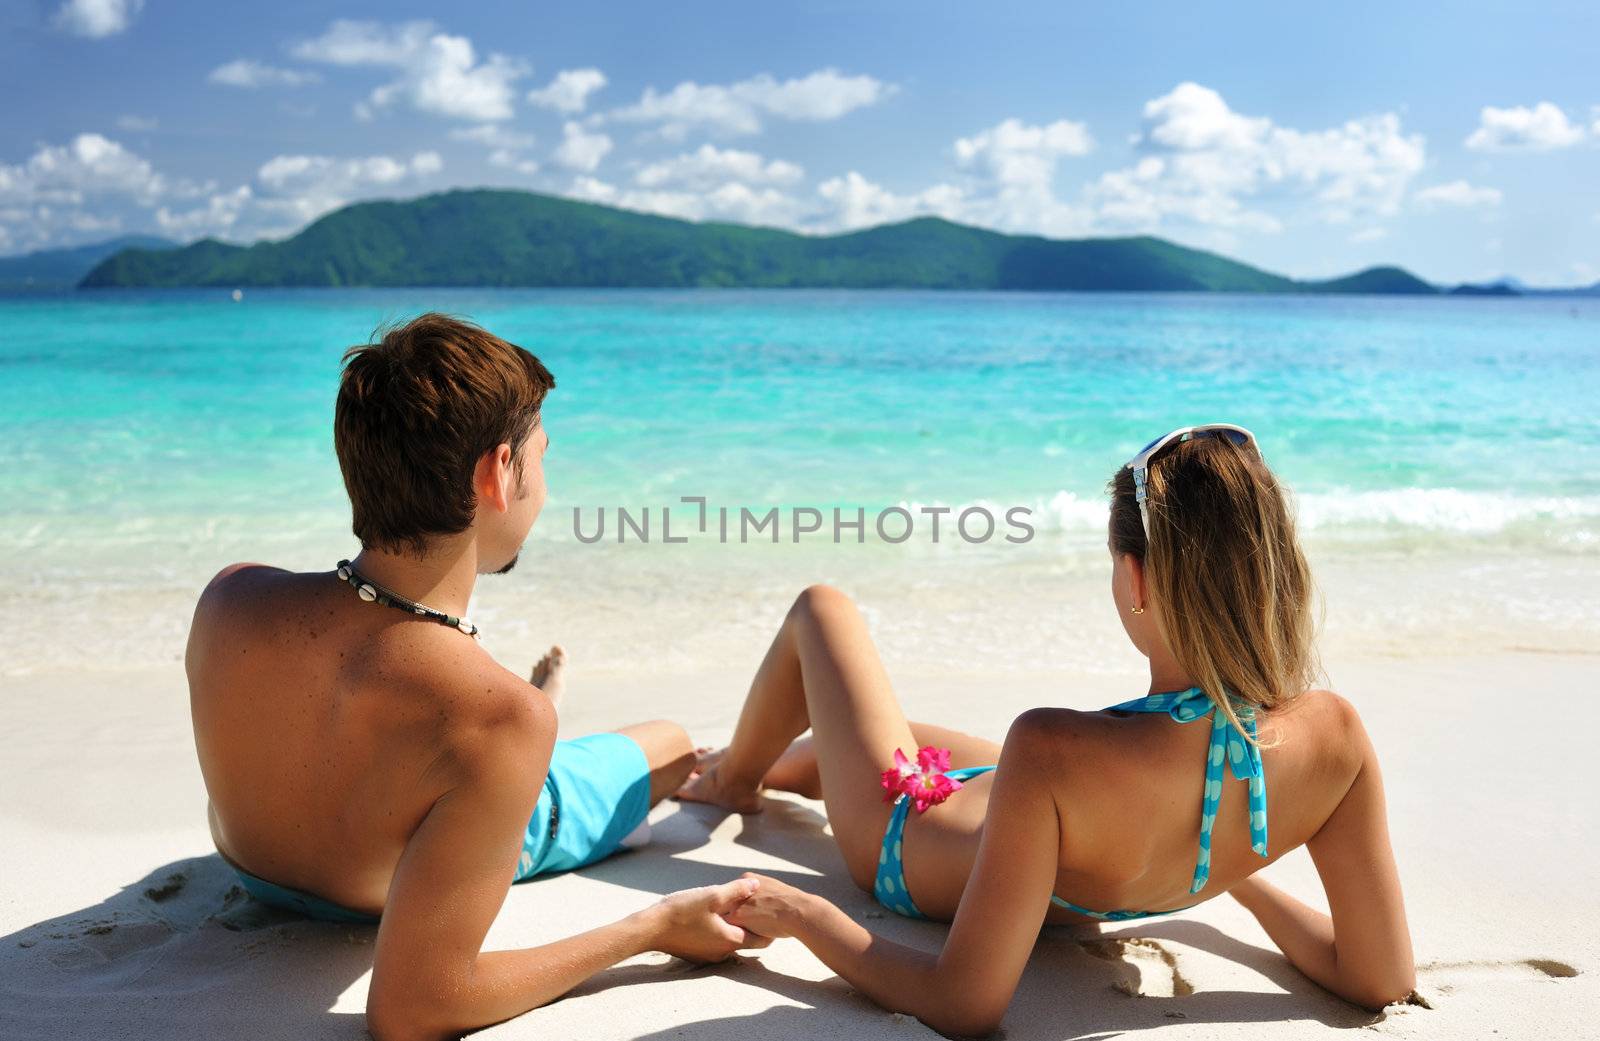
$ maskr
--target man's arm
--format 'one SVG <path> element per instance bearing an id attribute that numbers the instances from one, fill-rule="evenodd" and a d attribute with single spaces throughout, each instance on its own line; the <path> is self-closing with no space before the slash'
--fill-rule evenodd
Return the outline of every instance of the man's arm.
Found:
<path id="1" fill-rule="evenodd" d="M 378 935 L 367 1009 L 369 1030 L 378 1041 L 434 1041 L 507 1019 L 554 999 L 602 969 L 649 949 L 703 961 L 721 960 L 746 943 L 745 932 L 721 919 L 753 891 L 746 881 L 677 894 L 614 923 L 536 948 L 483 953 L 480 948 L 512 881 L 523 835 L 547 770 L 556 728 L 555 711 L 546 699 L 528 697 L 524 686 L 517 696 L 497 699 L 502 706 L 450 752 L 456 783 L 435 802 L 404 851 L 393 878 Z"/>

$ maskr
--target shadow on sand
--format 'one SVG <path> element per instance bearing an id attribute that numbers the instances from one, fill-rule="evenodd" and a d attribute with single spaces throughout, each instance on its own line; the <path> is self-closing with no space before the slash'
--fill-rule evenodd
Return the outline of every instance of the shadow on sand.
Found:
<path id="1" fill-rule="evenodd" d="M 376 928 L 308 921 L 255 903 L 238 887 L 231 869 L 214 854 L 167 863 L 100 903 L 0 937 L 0 1037 L 75 1039 L 205 1037 L 349 1039 L 366 1037 L 362 1009 Z M 1049 927 L 1039 941 L 1008 1016 L 1006 1038 L 1090 1039 L 1175 1024 L 1313 1021 L 1332 1027 L 1364 1027 L 1375 1018 L 1324 993 L 1299 975 L 1278 953 L 1235 940 L 1202 923 L 1180 919 L 1096 932 Z M 822 816 L 798 801 L 768 800 L 766 813 L 735 822 L 704 806 L 683 806 L 659 815 L 652 846 L 585 869 L 587 877 L 653 894 L 726 881 L 741 869 L 688 856 L 711 840 L 713 830 L 741 828 L 731 840 L 767 873 L 820 893 L 888 939 L 929 950 L 942 942 L 945 927 L 889 916 L 849 882 Z M 753 1036 L 851 1036 L 923 1027 L 874 1006 L 836 977 L 818 983 L 775 972 L 751 955 L 717 966 L 629 964 L 601 973 L 573 993 L 592 996 L 632 984 L 719 974 L 790 1001 L 752 1015 L 715 1016 L 638 1036 L 644 1038 L 746 1039 Z M 1248 967 L 1289 993 L 1193 992 L 1169 944 L 1212 953 Z M 539 880 L 515 887 L 510 899 L 539 901 Z"/>
<path id="2" fill-rule="evenodd" d="M 0 1037 L 72 1039 L 204 1037 L 346 1039 L 366 1037 L 360 999 L 350 1012 L 330 1012 L 342 994 L 370 969 L 375 928 L 313 922 L 257 904 L 237 886 L 235 873 L 216 855 L 181 860 L 162 866 L 100 903 L 0 936 Z"/>
<path id="3" fill-rule="evenodd" d="M 1204 923 L 1179 918 L 1106 928 L 1045 928 L 1007 1015 L 1006 1040 L 1084 1041 L 1180 1024 L 1312 1021 L 1331 1028 L 1364 1028 L 1381 1018 L 1334 997 L 1302 976 L 1276 951 L 1241 942 Z M 723 967 L 683 970 L 692 974 L 717 971 L 795 1002 L 753 1014 L 711 1018 L 639 1035 L 639 1041 L 686 1037 L 745 1041 L 751 1037 L 864 1036 L 890 1027 L 926 1030 L 905 1017 L 883 1011 L 836 977 L 817 984 L 764 968 L 758 957 L 744 957 Z M 937 948 L 947 932 L 944 925 L 910 921 L 886 912 L 850 882 L 822 815 L 795 800 L 767 799 L 765 812 L 738 820 L 734 844 L 793 865 L 790 869 L 761 868 L 762 872 L 824 895 L 884 938 L 929 951 Z M 585 870 L 586 875 L 655 894 L 726 881 L 741 869 L 687 857 L 731 820 L 724 811 L 687 803 L 657 823 L 649 853 L 614 858 Z M 1174 946 L 1202 951 L 1247 967 L 1286 992 L 1196 991 L 1182 974 Z M 595 994 L 622 984 L 659 978 L 660 967 L 630 965 L 596 977 L 574 994 Z"/>

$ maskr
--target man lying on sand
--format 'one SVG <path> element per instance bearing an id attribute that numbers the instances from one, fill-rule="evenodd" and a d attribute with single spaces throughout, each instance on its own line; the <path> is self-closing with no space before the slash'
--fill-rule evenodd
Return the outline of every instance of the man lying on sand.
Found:
<path id="1" fill-rule="evenodd" d="M 367 1009 L 369 1030 L 380 1041 L 451 1036 L 514 1016 L 553 999 L 600 970 L 647 949 L 705 962 L 766 942 L 724 920 L 757 888 L 749 879 L 671 895 L 644 911 L 573 937 L 527 950 L 483 952 L 481 945 L 513 881 L 593 863 L 641 837 L 648 808 L 687 779 L 695 758 L 686 734 L 674 724 L 657 721 L 569 741 L 555 741 L 563 657 L 553 650 L 527 682 L 498 665 L 480 646 L 465 613 L 477 574 L 509 572 L 547 496 L 541 463 L 549 442 L 539 411 L 554 378 L 533 355 L 467 323 L 430 313 L 346 354 L 335 414 L 335 445 L 363 550 L 331 571 L 301 574 L 258 564 L 230 565 L 213 578 L 198 603 L 186 656 L 194 729 L 216 846 L 258 900 L 318 917 L 379 923 Z"/>

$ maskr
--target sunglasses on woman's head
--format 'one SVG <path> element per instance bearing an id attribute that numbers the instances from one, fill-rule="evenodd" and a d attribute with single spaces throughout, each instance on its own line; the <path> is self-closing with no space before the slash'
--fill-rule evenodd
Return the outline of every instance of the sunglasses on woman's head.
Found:
<path id="1" fill-rule="evenodd" d="M 1259 454 L 1259 447 L 1252 432 L 1240 426 L 1229 424 L 1205 424 L 1176 429 L 1152 441 L 1124 466 L 1133 472 L 1136 497 L 1147 542 L 1149 538 L 1148 516 L 1146 507 L 1148 470 L 1150 461 L 1164 449 L 1173 443 L 1181 443 L 1201 437 L 1224 437 L 1236 445 L 1255 447 Z"/>

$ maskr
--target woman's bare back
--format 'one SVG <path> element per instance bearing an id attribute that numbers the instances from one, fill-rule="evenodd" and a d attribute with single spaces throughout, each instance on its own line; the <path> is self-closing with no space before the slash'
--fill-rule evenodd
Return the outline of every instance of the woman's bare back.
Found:
<path id="1" fill-rule="evenodd" d="M 1088 713 L 1045 709 L 1028 714 L 1051 747 L 1059 747 L 1058 769 L 1036 780 L 1052 789 L 1059 809 L 1062 831 L 1056 894 L 1079 905 L 1103 911 L 1124 910 L 1155 911 L 1177 909 L 1217 896 L 1285 853 L 1305 844 L 1331 816 L 1360 768 L 1360 743 L 1350 739 L 1361 723 L 1349 703 L 1328 691 L 1312 691 L 1259 718 L 1267 802 L 1268 857 L 1252 850 L 1246 782 L 1225 771 L 1211 846 L 1209 878 L 1200 893 L 1190 893 L 1199 849 L 1202 800 L 1211 727 L 1205 720 L 1181 724 L 1165 714 Z"/>

